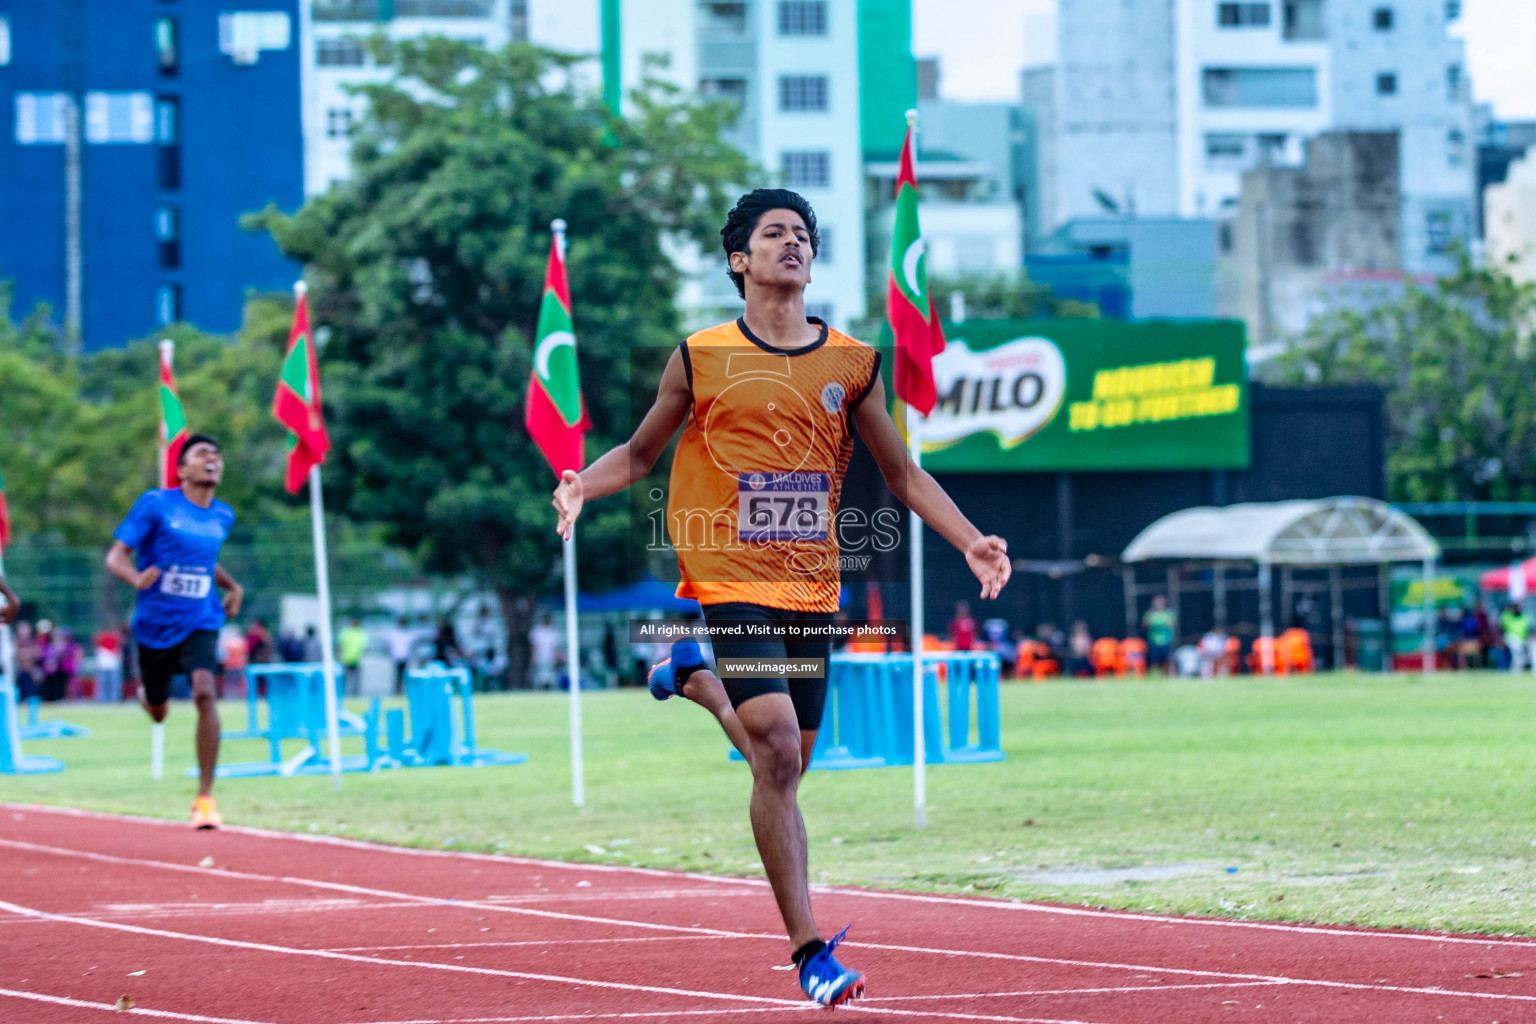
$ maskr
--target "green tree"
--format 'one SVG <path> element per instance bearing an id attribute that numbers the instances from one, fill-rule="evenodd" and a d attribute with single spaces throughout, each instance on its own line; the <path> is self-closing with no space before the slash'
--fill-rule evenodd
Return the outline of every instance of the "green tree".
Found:
<path id="1" fill-rule="evenodd" d="M 1475 268 L 1464 258 L 1458 270 L 1424 290 L 1410 284 L 1398 299 L 1364 311 L 1344 310 L 1320 318 L 1265 374 L 1280 383 L 1375 384 L 1387 389 L 1389 492 L 1394 501 L 1529 500 L 1536 498 L 1536 353 L 1532 349 L 1531 327 L 1536 324 L 1536 286 L 1517 283 L 1499 268 Z"/>
<path id="2" fill-rule="evenodd" d="M 526 636 L 538 602 L 558 581 L 559 545 L 549 504 L 554 478 L 521 423 L 552 219 L 569 222 L 569 268 L 583 390 L 594 428 L 586 444 L 594 454 L 625 438 L 654 391 L 654 380 L 630 380 L 625 371 L 631 347 L 675 345 L 681 334 L 673 300 L 680 274 L 668 255 L 669 239 L 708 241 L 749 165 L 720 138 L 733 115 L 727 104 L 698 104 L 654 82 L 635 96 L 630 118 L 610 117 L 599 96 L 574 84 L 575 58 L 516 44 L 496 53 L 440 38 L 396 44 L 374 41 L 380 58 L 396 68 L 394 81 L 363 89 L 372 111 L 353 148 L 353 177 L 289 217 L 269 209 L 260 219 L 284 252 L 306 264 L 316 322 L 327 334 L 322 351 L 325 402 L 334 444 L 328 496 L 353 517 L 385 524 L 391 540 L 417 552 L 427 570 L 471 574 L 496 592 L 508 631 L 513 677 L 522 676 Z M 619 583 L 626 563 L 627 512 L 606 502 L 584 516 L 579 550 L 585 586 Z"/>

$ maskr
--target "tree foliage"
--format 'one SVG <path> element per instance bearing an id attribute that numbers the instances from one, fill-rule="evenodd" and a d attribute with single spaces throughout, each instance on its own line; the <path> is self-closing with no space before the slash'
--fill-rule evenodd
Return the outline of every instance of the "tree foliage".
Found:
<path id="1" fill-rule="evenodd" d="M 1387 390 L 1389 490 L 1394 501 L 1536 500 L 1536 359 L 1530 330 L 1536 323 L 1536 286 L 1517 283 L 1499 268 L 1475 268 L 1464 259 L 1458 271 L 1425 290 L 1409 285 L 1398 299 L 1364 311 L 1342 310 L 1321 318 L 1266 373 L 1280 383 L 1375 384 Z"/>
<path id="2" fill-rule="evenodd" d="M 708 241 L 749 167 L 720 137 L 732 117 L 726 104 L 699 105 L 658 84 L 636 95 L 630 118 L 612 118 L 596 95 L 573 83 L 574 58 L 517 44 L 496 53 L 445 39 L 373 44 L 397 72 L 392 82 L 363 88 L 371 111 L 354 144 L 352 176 L 290 217 L 269 209 L 260 219 L 286 254 L 304 263 L 316 322 L 328 333 L 322 348 L 325 405 L 335 444 L 327 494 L 353 517 L 385 524 L 392 540 L 418 552 L 429 570 L 474 574 L 499 593 L 511 638 L 524 637 L 536 598 L 556 585 L 560 548 L 549 503 L 554 477 L 523 428 L 523 406 L 553 218 L 569 222 L 568 262 L 583 391 L 594 428 L 586 443 L 593 456 L 625 438 L 654 393 L 654 381 L 631 381 L 624 372 L 632 346 L 673 346 L 681 336 L 673 299 L 680 277 L 666 250 L 673 238 Z M 618 583 L 626 568 L 627 515 L 620 501 L 588 508 L 579 545 L 584 586 Z"/>

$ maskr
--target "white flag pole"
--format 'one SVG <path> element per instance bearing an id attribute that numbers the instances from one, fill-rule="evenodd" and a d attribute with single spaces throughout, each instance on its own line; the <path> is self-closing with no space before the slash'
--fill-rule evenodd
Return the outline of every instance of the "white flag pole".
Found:
<path id="1" fill-rule="evenodd" d="M 563 541 L 564 580 L 569 706 L 569 722 L 572 770 L 572 804 L 579 808 L 584 806 L 584 776 L 580 695 L 581 666 L 578 643 L 577 588 L 575 550 L 575 527 L 573 523 L 569 539 Z M 565 263 L 566 249 L 565 235 L 567 224 L 563 219 L 556 219 L 550 223 L 561 265 Z"/>
<path id="2" fill-rule="evenodd" d="M 913 684 L 914 764 L 913 786 L 915 827 L 920 830 L 926 826 L 926 749 L 925 744 L 923 642 L 924 630 L 923 539 L 923 523 L 920 517 L 909 508 L 910 552 L 910 607 L 909 625 L 911 637 Z M 920 414 L 909 405 L 905 405 L 905 421 L 909 451 L 916 468 L 921 468 Z M 911 135 L 912 161 L 915 175 L 918 134 L 918 110 L 907 110 L 906 117 Z"/>
<path id="3" fill-rule="evenodd" d="M 3 724 L 7 732 L 7 740 L 12 756 L 17 762 L 18 770 L 21 752 L 19 692 L 15 664 L 15 647 L 13 633 L 9 624 L 0 625 L 0 670 L 4 676 L 3 684 L 0 684 L 0 699 L 5 705 L 0 711 L 4 715 Z M 3 551 L 0 551 L 0 578 L 4 578 Z"/>
<path id="4" fill-rule="evenodd" d="M 323 683 L 331 771 L 334 791 L 340 793 L 342 782 L 338 703 L 334 683 L 335 658 L 333 644 L 332 613 L 324 523 L 324 509 L 320 465 L 311 466 L 309 481 L 313 545 L 315 559 Z M 294 284 L 296 299 L 305 296 L 308 288 L 302 280 Z M 309 344 L 314 346 L 314 331 L 311 323 Z"/>
<path id="5" fill-rule="evenodd" d="M 163 722 L 153 722 L 152 726 L 151 745 L 151 776 L 153 781 L 162 781 L 164 772 L 164 749 L 165 739 Z M 170 437 L 167 436 L 163 407 L 162 409 L 159 431 L 158 459 L 155 469 L 155 488 L 159 489 L 165 486 L 165 467 L 168 455 Z M 162 368 L 173 369 L 175 344 L 171 339 L 162 339 L 158 345 Z"/>

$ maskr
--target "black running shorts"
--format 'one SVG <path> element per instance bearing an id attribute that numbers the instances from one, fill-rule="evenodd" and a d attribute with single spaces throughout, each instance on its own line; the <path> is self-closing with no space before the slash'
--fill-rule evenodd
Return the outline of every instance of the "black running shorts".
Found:
<path id="1" fill-rule="evenodd" d="M 206 670 L 217 675 L 219 668 L 217 648 L 218 632 L 211 630 L 199 630 L 192 633 L 180 643 L 170 648 L 139 647 L 139 662 L 145 702 L 152 706 L 163 705 L 169 700 L 173 678 L 178 675 L 189 675 L 196 670 Z"/>
<path id="2" fill-rule="evenodd" d="M 710 641 L 717 661 L 726 658 L 757 658 L 761 659 L 816 658 L 830 661 L 830 638 L 809 640 L 786 638 L 781 628 L 789 623 L 829 625 L 833 619 L 829 613 L 802 612 L 737 602 L 702 606 L 705 622 L 711 629 Z M 754 697 L 769 693 L 786 693 L 791 697 L 801 731 L 816 731 L 821 723 L 828 685 L 826 677 L 809 679 L 780 676 L 721 679 L 733 709 Z M 762 635 L 739 639 L 716 637 L 714 627 L 728 623 L 741 624 L 759 624 L 775 628 Z"/>

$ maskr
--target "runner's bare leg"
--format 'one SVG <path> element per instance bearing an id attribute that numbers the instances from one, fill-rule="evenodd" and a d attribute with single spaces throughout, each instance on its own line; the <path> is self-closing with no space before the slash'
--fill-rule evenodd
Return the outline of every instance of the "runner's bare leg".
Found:
<path id="1" fill-rule="evenodd" d="M 198 715 L 196 731 L 196 744 L 199 767 L 199 796 L 210 796 L 214 780 L 220 742 L 220 722 L 217 707 L 213 674 L 206 669 L 197 669 L 192 674 L 193 699 Z"/>
<path id="2" fill-rule="evenodd" d="M 718 721 L 735 748 L 742 754 L 749 766 L 753 763 L 752 744 L 717 675 L 708 669 L 699 669 L 690 674 L 684 682 L 680 691 L 682 695 L 708 710 Z"/>
<path id="3" fill-rule="evenodd" d="M 748 699 L 736 712 L 751 745 L 753 777 L 750 816 L 757 847 L 794 950 L 819 937 L 809 903 L 807 836 L 796 796 L 803 768 L 802 735 L 791 698 L 785 693 L 767 693 Z"/>

